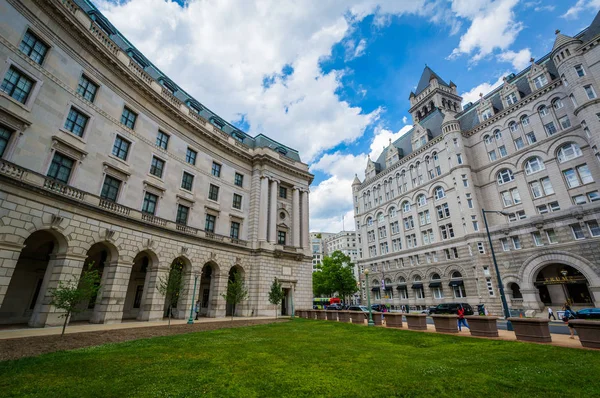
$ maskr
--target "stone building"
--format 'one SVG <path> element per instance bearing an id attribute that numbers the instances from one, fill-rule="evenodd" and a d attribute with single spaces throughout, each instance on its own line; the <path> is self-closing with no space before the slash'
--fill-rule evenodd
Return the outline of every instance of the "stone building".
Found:
<path id="1" fill-rule="evenodd" d="M 378 159 L 368 159 L 364 182 L 356 178 L 352 184 L 356 226 L 363 255 L 358 262 L 360 269 L 369 268 L 370 291 L 363 290 L 363 297 L 371 293 L 373 301 L 419 309 L 445 302 L 485 303 L 495 314 L 502 314 L 501 301 L 482 213 L 484 208 L 510 308 L 542 311 L 547 306 L 561 307 L 566 301 L 577 307 L 600 306 L 600 110 L 600 18 L 599 14 L 590 26 L 572 38 L 557 31 L 552 51 L 519 73 L 507 75 L 500 87 L 463 106 L 455 85 L 425 66 L 415 92 L 410 93 L 410 110 L 414 123 L 413 129 L 385 148 Z"/>
<path id="2" fill-rule="evenodd" d="M 353 265 L 352 270 L 355 278 L 358 282 L 360 276 L 357 263 L 358 257 L 358 245 L 355 231 L 342 231 L 327 238 L 325 238 L 323 242 L 324 250 L 324 255 L 329 256 L 335 251 L 339 251 L 348 256 L 349 256 Z M 360 304 L 360 295 L 358 292 L 351 297 L 352 304 Z"/>
<path id="3" fill-rule="evenodd" d="M 324 240 L 333 235 L 332 233 L 318 232 L 311 232 L 310 237 L 312 256 L 312 272 L 317 272 L 318 268 L 322 263 L 323 258 L 326 254 L 325 253 L 325 249 L 323 243 Z"/>
<path id="4" fill-rule="evenodd" d="M 183 265 L 185 289 L 177 304 L 177 317 L 186 318 L 195 298 L 200 300 L 202 315 L 216 318 L 231 312 L 221 295 L 234 271 L 241 272 L 249 291 L 249 299 L 238 308 L 238 315 L 272 315 L 274 309 L 268 302 L 268 291 L 275 276 L 281 281 L 286 293 L 282 312 L 287 315 L 295 307 L 310 307 L 312 301 L 308 190 L 313 177 L 297 152 L 262 135 L 252 137 L 224 121 L 174 83 L 127 41 L 91 3 L 84 0 L 0 0 L 0 222 L 0 324 L 23 323 L 38 327 L 60 323 L 48 293 L 61 281 L 79 279 L 84 266 L 91 264 L 102 273 L 102 291 L 76 319 L 98 323 L 119 322 L 123 319 L 153 320 L 163 318 L 166 302 L 157 290 L 157 282 L 174 264 Z"/>

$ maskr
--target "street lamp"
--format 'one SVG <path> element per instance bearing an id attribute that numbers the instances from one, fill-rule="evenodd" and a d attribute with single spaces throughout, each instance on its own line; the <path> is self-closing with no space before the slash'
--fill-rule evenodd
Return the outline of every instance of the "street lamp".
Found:
<path id="1" fill-rule="evenodd" d="M 191 305 L 190 314 L 187 324 L 194 324 L 193 312 L 195 305 L 195 294 L 197 283 L 197 282 L 199 275 L 198 271 L 197 270 L 194 274 L 194 286 Z"/>
<path id="2" fill-rule="evenodd" d="M 509 320 L 510 314 L 504 290 L 504 288 L 497 262 L 490 233 L 486 217 L 486 213 L 496 213 L 504 216 L 508 216 L 508 213 L 500 211 L 487 211 L 483 208 L 482 211 L 485 226 L 492 256 L 493 262 L 495 269 L 498 283 L 498 287 L 500 294 L 503 307 L 504 313 L 507 323 L 507 330 L 512 331 L 513 329 L 512 324 Z"/>
<path id="3" fill-rule="evenodd" d="M 372 311 L 371 306 L 369 289 L 368 278 L 369 271 L 367 268 L 364 272 L 366 284 L 366 288 L 368 304 L 369 315 L 368 326 L 375 326 L 372 316 Z"/>

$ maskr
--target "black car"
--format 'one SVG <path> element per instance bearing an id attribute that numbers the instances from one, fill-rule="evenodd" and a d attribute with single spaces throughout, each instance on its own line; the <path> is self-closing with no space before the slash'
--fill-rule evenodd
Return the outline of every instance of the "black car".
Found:
<path id="1" fill-rule="evenodd" d="M 340 304 L 331 304 L 325 309 L 330 310 L 343 310 L 343 306 Z"/>
<path id="2" fill-rule="evenodd" d="M 588 308 L 577 311 L 577 318 L 580 319 L 600 319 L 600 308 Z"/>
<path id="3" fill-rule="evenodd" d="M 467 303 L 444 303 L 429 309 L 429 314 L 458 314 L 458 309 L 462 306 L 465 311 L 464 315 L 474 315 L 473 308 Z"/>

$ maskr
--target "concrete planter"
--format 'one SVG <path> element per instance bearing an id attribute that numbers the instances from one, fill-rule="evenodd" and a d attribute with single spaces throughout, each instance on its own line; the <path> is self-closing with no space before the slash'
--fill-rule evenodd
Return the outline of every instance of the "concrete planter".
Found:
<path id="1" fill-rule="evenodd" d="M 375 326 L 382 326 L 383 318 L 383 313 L 379 312 L 372 312 L 372 316 Z"/>
<path id="2" fill-rule="evenodd" d="M 458 333 L 458 316 L 453 314 L 444 315 L 440 315 L 434 314 L 432 316 L 435 326 L 436 332 L 445 333 Z"/>
<path id="3" fill-rule="evenodd" d="M 574 327 L 579 337 L 579 339 L 583 347 L 590 348 L 600 349 L 600 321 L 585 320 L 579 319 L 569 321 L 569 325 Z"/>
<path id="4" fill-rule="evenodd" d="M 426 315 L 424 314 L 404 314 L 405 318 L 406 317 L 408 329 L 411 330 L 427 330 Z"/>
<path id="5" fill-rule="evenodd" d="M 399 313 L 386 313 L 385 315 L 386 325 L 387 327 L 394 328 L 402 328 L 402 318 L 403 314 Z"/>
<path id="6" fill-rule="evenodd" d="M 315 310 L 306 310 L 306 315 L 307 319 L 309 319 L 314 320 L 316 315 L 315 314 Z"/>
<path id="7" fill-rule="evenodd" d="M 542 343 L 549 343 L 552 341 L 549 329 L 549 320 L 541 318 L 518 318 L 508 318 L 512 323 L 517 340 Z"/>
<path id="8" fill-rule="evenodd" d="M 332 321 L 337 321 L 337 315 L 338 311 L 328 311 L 327 309 L 326 314 L 327 320 Z"/>
<path id="9" fill-rule="evenodd" d="M 324 310 L 315 310 L 316 314 L 316 319 L 319 320 L 326 320 L 326 311 Z"/>
<path id="10" fill-rule="evenodd" d="M 348 323 L 350 322 L 350 315 L 349 311 L 339 311 L 338 314 L 338 318 L 339 322 L 343 322 Z"/>
<path id="11" fill-rule="evenodd" d="M 365 313 L 361 311 L 349 311 L 349 313 L 350 319 L 353 324 L 359 324 L 363 325 L 366 318 Z"/>
<path id="12" fill-rule="evenodd" d="M 498 317 L 488 316 L 465 316 L 469 325 L 471 334 L 472 336 L 483 337 L 497 337 L 500 335 L 498 334 L 497 321 Z"/>
<path id="13" fill-rule="evenodd" d="M 295 316 L 301 318 L 305 318 L 305 311 L 303 310 L 297 310 L 295 314 Z"/>

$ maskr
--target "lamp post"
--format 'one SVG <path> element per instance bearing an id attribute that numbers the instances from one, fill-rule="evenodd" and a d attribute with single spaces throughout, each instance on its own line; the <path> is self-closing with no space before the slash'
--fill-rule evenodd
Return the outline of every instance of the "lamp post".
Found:
<path id="1" fill-rule="evenodd" d="M 196 271 L 194 275 L 194 287 L 192 297 L 192 305 L 191 303 L 190 315 L 187 324 L 194 324 L 193 311 L 194 311 L 195 303 L 195 294 L 197 283 L 197 282 L 199 275 L 197 271 Z"/>
<path id="2" fill-rule="evenodd" d="M 486 216 L 486 213 L 495 213 L 500 214 L 504 216 L 508 216 L 508 214 L 504 212 L 500 211 L 487 211 L 484 209 L 482 209 L 483 218 L 489 243 L 498 283 L 498 287 L 500 294 L 503 307 L 504 313 L 507 323 L 507 331 L 513 331 L 512 323 L 507 319 L 510 317 L 510 313 L 505 295 L 504 288 L 497 262 L 490 233 Z"/>
<path id="3" fill-rule="evenodd" d="M 368 326 L 375 326 L 374 322 L 372 318 L 372 311 L 371 306 L 369 289 L 368 278 L 369 271 L 367 268 L 364 272 L 365 277 L 366 287 L 368 305 L 369 315 Z"/>

